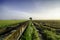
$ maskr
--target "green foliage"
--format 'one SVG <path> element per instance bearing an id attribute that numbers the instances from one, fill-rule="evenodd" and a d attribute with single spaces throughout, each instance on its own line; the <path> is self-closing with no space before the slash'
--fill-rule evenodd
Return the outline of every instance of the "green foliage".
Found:
<path id="1" fill-rule="evenodd" d="M 56 35 L 56 33 L 51 31 L 45 30 L 44 31 L 45 36 L 46 34 L 47 40 L 60 40 L 60 35 Z"/>
<path id="2" fill-rule="evenodd" d="M 30 20 L 28 28 L 26 30 L 21 38 L 21 40 L 40 40 L 38 34 L 38 32 L 37 32 L 35 27 L 33 25 L 31 21 Z"/>

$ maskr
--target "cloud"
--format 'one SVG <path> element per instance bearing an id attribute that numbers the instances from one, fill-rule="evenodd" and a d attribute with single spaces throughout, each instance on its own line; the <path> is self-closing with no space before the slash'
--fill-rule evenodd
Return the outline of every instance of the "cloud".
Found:
<path id="1" fill-rule="evenodd" d="M 60 4 L 59 6 L 60 3 L 58 2 L 42 2 L 44 1 L 40 2 L 41 1 L 37 2 L 39 1 L 35 2 L 37 1 L 33 2 L 34 5 L 31 4 L 30 3 L 30 8 L 28 5 L 22 4 L 26 6 L 25 8 L 21 5 L 20 6 L 22 7 L 18 7 L 18 5 L 16 6 L 15 4 L 16 7 L 13 6 L 15 5 L 9 5 L 11 6 L 7 5 L 9 6 L 5 5 L 3 7 L 2 13 L 0 13 L 0 19 L 29 19 L 29 17 L 32 17 L 34 19 L 60 19 Z M 27 7 L 27 5 L 29 9 L 26 9 Z M 33 6 L 32 8 L 31 5 Z M 26 2 L 26 4 L 27 4 L 27 3 Z M 17 9 L 17 10 L 16 11 L 16 9 Z M 29 12 L 28 13 L 28 11 L 29 11 Z"/>
<path id="2" fill-rule="evenodd" d="M 7 7 L 4 7 L 2 13 L 2 15 L 0 19 L 28 19 L 28 18 L 30 14 L 29 13 L 18 10 L 13 10 Z"/>

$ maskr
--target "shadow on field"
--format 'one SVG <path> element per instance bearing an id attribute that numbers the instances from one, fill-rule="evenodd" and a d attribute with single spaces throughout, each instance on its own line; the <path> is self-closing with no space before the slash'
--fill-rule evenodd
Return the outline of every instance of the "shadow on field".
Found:
<path id="1" fill-rule="evenodd" d="M 45 34 L 44 34 L 42 29 L 37 25 L 34 23 L 33 23 L 37 30 L 38 30 L 39 34 L 41 34 L 41 36 L 42 40 L 47 40 L 47 38 Z"/>

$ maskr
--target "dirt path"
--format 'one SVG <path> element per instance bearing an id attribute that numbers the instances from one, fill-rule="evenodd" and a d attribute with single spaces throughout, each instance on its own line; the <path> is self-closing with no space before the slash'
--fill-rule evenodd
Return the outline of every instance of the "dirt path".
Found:
<path id="1" fill-rule="evenodd" d="M 4 30 L 7 30 L 5 31 L 4 32 L 0 34 L 1 39 L 5 37 L 6 37 L 12 33 L 12 31 L 16 30 L 22 26 L 24 25 L 25 27 L 25 25 L 27 22 L 28 21 L 21 23 L 17 23 L 19 24 L 15 27 L 8 27 Z M 23 31 L 23 28 L 22 29 Z"/>

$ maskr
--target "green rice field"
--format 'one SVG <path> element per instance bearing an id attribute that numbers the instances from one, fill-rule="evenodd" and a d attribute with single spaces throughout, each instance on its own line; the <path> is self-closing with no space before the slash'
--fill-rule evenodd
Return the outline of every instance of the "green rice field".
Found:
<path id="1" fill-rule="evenodd" d="M 19 23 L 26 21 L 27 20 L 0 20 L 0 28 L 9 26 L 10 25 L 16 24 Z"/>

